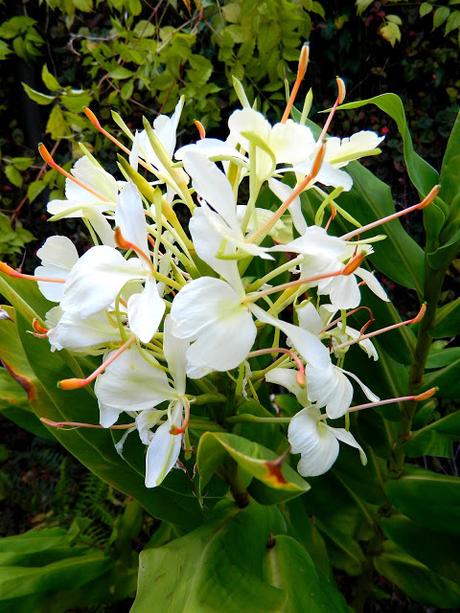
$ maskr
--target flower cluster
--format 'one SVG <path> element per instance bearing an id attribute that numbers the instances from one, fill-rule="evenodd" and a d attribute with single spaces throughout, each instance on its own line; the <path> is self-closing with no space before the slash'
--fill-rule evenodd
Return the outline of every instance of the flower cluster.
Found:
<path id="1" fill-rule="evenodd" d="M 372 240 L 365 240 L 365 232 L 403 213 L 399 213 L 363 227 L 335 202 L 340 193 L 352 189 L 352 179 L 345 169 L 349 162 L 378 152 L 382 138 L 367 130 L 345 138 L 326 137 L 333 115 L 345 95 L 343 82 L 338 78 L 338 98 L 320 135 L 315 135 L 303 117 L 299 122 L 289 118 L 294 100 L 292 95 L 282 121 L 273 125 L 248 103 L 240 84 L 236 86 L 243 106 L 229 117 L 227 140 L 208 138 L 198 121 L 199 140 L 176 149 L 176 134 L 183 104 L 182 98 L 171 117 L 161 115 L 134 134 L 119 120 L 130 146 L 124 145 L 107 132 L 89 109 L 84 110 L 92 123 L 128 156 L 119 162 L 120 178 L 113 177 L 85 150 L 69 173 L 60 168 L 42 145 L 42 158 L 66 175 L 65 200 L 53 200 L 47 205 L 52 220 L 78 216 L 85 223 L 94 245 L 80 256 L 69 238 L 51 235 L 37 253 L 41 261 L 33 276 L 45 298 L 57 304 L 34 329 L 50 343 L 51 351 L 65 350 L 102 357 L 101 365 L 86 378 L 60 381 L 60 388 L 72 390 L 94 382 L 102 427 L 111 428 L 125 412 L 132 418 L 124 437 L 135 429 L 146 448 L 146 487 L 158 486 L 178 461 L 198 395 L 189 391 L 198 389 L 210 396 L 216 391 L 215 372 L 243 380 L 242 393 L 254 391 L 250 361 L 269 354 L 274 360 L 263 372 L 266 383 L 282 386 L 294 395 L 303 409 L 290 419 L 287 434 L 292 454 L 301 454 L 297 469 L 302 476 L 317 476 L 328 470 L 337 458 L 340 441 L 358 449 L 364 463 L 365 453 L 348 428 L 330 426 L 327 421 L 342 418 L 351 410 L 355 384 L 370 402 L 362 407 L 379 404 L 379 398 L 352 372 L 344 367 L 349 346 L 358 345 L 372 361 L 379 359 L 371 338 L 382 331 L 367 332 L 371 319 L 360 331 L 347 324 L 347 318 L 361 308 L 361 288 L 363 284 L 381 300 L 388 300 L 385 290 L 364 261 L 373 251 Z M 303 213 L 301 195 L 311 189 L 321 202 L 309 224 Z M 328 230 L 336 215 L 342 215 L 356 227 L 342 237 Z M 295 92 L 306 71 L 308 48 L 301 52 Z M 433 200 L 435 192 L 409 210 L 425 206 Z M 1 271 L 17 276 L 23 276 L 2 263 Z M 266 274 L 256 277 L 257 263 L 265 265 Z"/>

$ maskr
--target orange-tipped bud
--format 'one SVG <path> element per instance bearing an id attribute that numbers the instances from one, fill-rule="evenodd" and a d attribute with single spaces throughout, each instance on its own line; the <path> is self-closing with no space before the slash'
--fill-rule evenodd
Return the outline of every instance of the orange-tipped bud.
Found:
<path id="1" fill-rule="evenodd" d="M 54 160 L 44 144 L 43 143 L 39 143 L 38 148 L 39 153 L 42 158 L 48 165 L 52 166 L 55 164 Z"/>
<path id="2" fill-rule="evenodd" d="M 36 332 L 40 334 L 46 334 L 48 333 L 48 329 L 40 324 L 38 320 L 35 317 L 32 321 L 32 326 L 35 331 Z"/>
<path id="3" fill-rule="evenodd" d="M 427 306 L 426 308 L 426 303 L 423 303 L 420 308 L 419 312 L 418 313 L 411 321 L 412 324 L 416 324 L 420 322 L 423 318 L 426 312 Z"/>
<path id="4" fill-rule="evenodd" d="M 101 125 L 95 114 L 93 113 L 89 107 L 84 107 L 83 110 L 84 113 L 89 120 L 97 129 L 101 129 Z"/>
<path id="5" fill-rule="evenodd" d="M 433 387 L 413 397 L 413 400 L 419 402 L 427 400 L 432 397 L 437 393 L 438 389 L 438 387 Z"/>
<path id="6" fill-rule="evenodd" d="M 20 276 L 21 275 L 17 271 L 7 264 L 3 262 L 0 262 L 0 272 L 1 272 L 9 276 L 16 277 Z"/>
<path id="7" fill-rule="evenodd" d="M 90 382 L 86 379 L 74 378 L 68 378 L 70 379 L 65 379 L 58 382 L 57 385 L 58 388 L 64 390 L 72 390 L 79 389 L 86 386 Z"/>
<path id="8" fill-rule="evenodd" d="M 350 260 L 344 268 L 342 272 L 343 275 L 349 275 L 351 274 L 360 266 L 364 259 L 366 254 L 364 252 L 360 252 L 362 253 L 359 253 Z"/>
<path id="9" fill-rule="evenodd" d="M 194 120 L 194 124 L 197 129 L 199 133 L 200 139 L 204 139 L 206 136 L 206 132 L 204 127 L 202 123 L 198 120 Z"/>
<path id="10" fill-rule="evenodd" d="M 338 105 L 342 104 L 345 98 L 346 94 L 346 87 L 344 82 L 341 78 L 337 76 L 336 78 L 337 90 L 338 88 L 337 103 Z"/>
<path id="11" fill-rule="evenodd" d="M 308 67 L 309 57 L 309 43 L 307 42 L 303 44 L 300 54 L 298 66 L 297 77 L 298 80 L 302 80 L 305 76 Z"/>
<path id="12" fill-rule="evenodd" d="M 430 205 L 438 195 L 440 191 L 441 186 L 439 184 L 434 186 L 423 200 L 419 203 L 418 207 L 419 209 L 423 209 Z"/>

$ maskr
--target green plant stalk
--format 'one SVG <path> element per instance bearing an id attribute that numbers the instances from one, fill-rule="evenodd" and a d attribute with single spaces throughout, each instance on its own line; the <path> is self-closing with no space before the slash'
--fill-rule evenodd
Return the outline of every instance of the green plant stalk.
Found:
<path id="1" fill-rule="evenodd" d="M 434 324 L 438 304 L 440 297 L 446 270 L 434 270 L 426 265 L 424 296 L 427 306 L 426 313 L 419 326 L 413 360 L 410 371 L 409 380 L 409 395 L 415 395 L 423 381 L 426 363 L 433 339 L 430 332 Z M 410 436 L 412 425 L 418 406 L 417 401 L 404 402 L 400 424 L 399 434 L 394 446 L 390 467 L 393 477 L 398 478 L 402 475 L 404 466 L 405 456 L 403 445 Z"/>

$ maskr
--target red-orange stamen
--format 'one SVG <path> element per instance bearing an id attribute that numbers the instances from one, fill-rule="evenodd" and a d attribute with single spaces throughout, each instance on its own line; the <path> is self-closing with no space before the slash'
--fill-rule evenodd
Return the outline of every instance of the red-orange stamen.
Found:
<path id="1" fill-rule="evenodd" d="M 94 113 L 93 113 L 89 107 L 84 107 L 83 111 L 93 126 L 102 134 L 106 137 L 128 155 L 130 154 L 130 150 L 119 141 L 115 137 L 102 127 L 98 119 Z"/>
<path id="2" fill-rule="evenodd" d="M 32 327 L 34 328 L 35 332 L 42 334 L 47 334 L 49 330 L 46 327 L 42 326 L 36 318 L 35 317 L 32 321 Z"/>
<path id="3" fill-rule="evenodd" d="M 170 430 L 170 434 L 175 435 L 183 434 L 186 430 L 188 426 L 190 418 L 190 404 L 187 398 L 185 397 L 183 398 L 184 412 L 184 419 L 181 427 L 173 425 Z"/>
<path id="4" fill-rule="evenodd" d="M 292 351 L 286 348 L 276 347 L 272 347 L 274 348 L 269 348 L 257 350 L 250 352 L 247 357 L 250 358 L 273 353 L 283 353 L 289 355 L 296 365 L 297 371 L 296 380 L 299 385 L 304 386 L 305 384 L 305 373 L 304 366 L 299 356 Z"/>
<path id="5" fill-rule="evenodd" d="M 45 162 L 50 166 L 68 179 L 87 191 L 100 200 L 106 202 L 110 201 L 107 197 L 101 194 L 86 184 L 57 164 L 43 143 L 40 143 L 38 148 L 40 155 Z"/>
<path id="6" fill-rule="evenodd" d="M 417 395 L 411 395 L 405 396 L 386 399 L 375 402 L 372 402 L 354 406 L 349 408 L 347 412 L 354 412 L 369 408 L 373 408 L 390 404 L 411 401 L 419 402 L 424 401 L 430 398 L 435 395 L 438 390 L 437 386 L 429 389 L 424 392 Z"/>
<path id="7" fill-rule="evenodd" d="M 126 240 L 123 236 L 119 227 L 117 226 L 114 230 L 114 237 L 116 245 L 120 248 L 126 250 L 132 250 L 151 267 L 153 266 L 149 256 L 139 247 L 135 244 L 131 242 Z"/>
<path id="8" fill-rule="evenodd" d="M 423 209 L 430 205 L 438 195 L 440 190 L 440 185 L 435 185 L 423 200 L 414 205 L 378 220 L 360 228 L 358 228 L 340 237 L 344 240 L 348 240 L 358 235 L 363 232 L 367 231 L 412 212 Z"/>
<path id="9" fill-rule="evenodd" d="M 301 84 L 305 76 L 307 70 L 309 57 L 309 47 L 308 43 L 305 43 L 302 48 L 300 53 L 297 73 L 295 82 L 291 92 L 284 112 L 280 123 L 285 123 L 288 119 L 298 93 Z"/>
<path id="10" fill-rule="evenodd" d="M 337 97 L 332 108 L 331 109 L 327 119 L 321 133 L 319 140 L 323 140 L 328 132 L 329 128 L 338 106 L 342 103 L 344 99 L 346 94 L 346 90 L 344 81 L 340 78 L 336 76 L 336 81 L 338 92 Z"/>
<path id="11" fill-rule="evenodd" d="M 194 124 L 198 131 L 201 140 L 205 138 L 206 136 L 206 132 L 204 127 L 202 123 L 198 120 L 194 120 Z"/>
<path id="12" fill-rule="evenodd" d="M 82 422 L 64 421 L 56 421 L 49 419 L 45 417 L 40 417 L 40 421 L 44 424 L 50 427 L 59 428 L 57 429 L 66 428 L 76 428 L 99 429 L 122 430 L 127 430 L 132 428 L 136 426 L 135 422 L 128 424 L 123 424 L 113 425 L 107 429 L 101 425 L 97 424 L 91 424 Z"/>
<path id="13" fill-rule="evenodd" d="M 125 351 L 134 343 L 136 337 L 130 337 L 126 342 L 121 345 L 118 349 L 111 354 L 109 358 L 104 361 L 95 371 L 85 378 L 70 378 L 59 381 L 57 385 L 60 389 L 67 390 L 72 390 L 84 387 L 92 382 L 101 374 L 105 371 L 107 367 L 111 364 Z"/>
<path id="14" fill-rule="evenodd" d="M 59 278 L 48 277 L 44 277 L 26 274 L 21 273 L 17 271 L 13 268 L 4 262 L 0 262 L 0 272 L 12 277 L 26 280 L 37 281 L 52 283 L 65 283 L 65 279 Z"/>

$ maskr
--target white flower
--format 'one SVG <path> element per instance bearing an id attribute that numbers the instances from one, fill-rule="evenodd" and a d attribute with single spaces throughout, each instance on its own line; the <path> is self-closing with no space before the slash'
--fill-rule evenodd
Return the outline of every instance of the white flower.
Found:
<path id="1" fill-rule="evenodd" d="M 66 200 L 52 200 L 47 207 L 48 212 L 56 219 L 77 217 L 87 219 L 99 236 L 102 242 L 107 245 L 114 245 L 113 231 L 103 213 L 115 211 L 119 188 L 118 182 L 98 164 L 94 158 L 85 155 L 76 162 L 71 170 L 71 174 L 97 193 L 93 193 L 67 178 L 65 184 L 65 190 Z"/>
<path id="2" fill-rule="evenodd" d="M 78 253 L 72 241 L 64 236 L 55 235 L 48 238 L 43 245 L 37 252 L 37 257 L 41 259 L 42 264 L 35 269 L 34 274 L 37 276 L 67 280 L 70 271 L 78 259 Z M 51 283 L 39 281 L 38 286 L 41 292 L 46 298 L 52 302 L 59 302 L 62 298 L 64 291 L 64 283 Z"/>
<path id="3" fill-rule="evenodd" d="M 290 443 L 292 454 L 302 454 L 297 466 L 298 472 L 304 477 L 321 475 L 328 471 L 336 460 L 339 452 L 339 441 L 358 449 L 362 463 L 367 464 L 367 458 L 362 448 L 351 433 L 343 428 L 334 428 L 326 424 L 317 408 L 309 407 L 303 409 L 291 419 L 288 429 L 288 439 Z"/>

